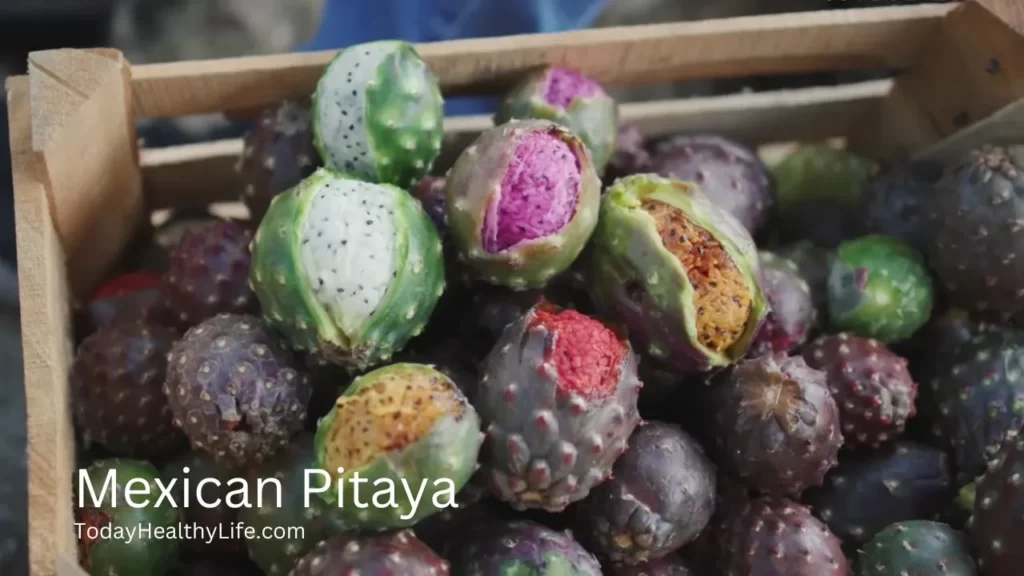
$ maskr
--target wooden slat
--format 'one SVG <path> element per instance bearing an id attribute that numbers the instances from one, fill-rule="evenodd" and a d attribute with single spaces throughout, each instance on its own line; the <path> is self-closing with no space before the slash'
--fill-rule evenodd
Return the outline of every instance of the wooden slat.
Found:
<path id="1" fill-rule="evenodd" d="M 969 151 L 987 144 L 1024 144 L 1024 98 L 987 118 L 916 154 L 915 160 L 946 164 L 955 161 Z"/>
<path id="2" fill-rule="evenodd" d="M 39 177 L 42 171 L 39 155 L 31 149 L 29 94 L 28 82 L 8 83 L 8 111 L 10 123 L 18 265 L 27 421 L 29 556 L 31 576 L 53 576 L 57 554 L 77 558 L 76 542 L 73 530 L 71 481 L 74 468 L 74 446 L 67 388 L 71 356 L 69 299 L 64 255 L 59 238 L 52 224 L 48 196 Z"/>
<path id="3" fill-rule="evenodd" d="M 526 71 L 549 63 L 575 67 L 608 85 L 863 67 L 904 67 L 913 62 L 923 41 L 934 33 L 943 18 L 956 3 L 917 6 L 826 11 L 628 27 L 595 29 L 549 34 L 463 40 L 419 45 L 418 50 L 437 74 L 447 95 L 496 90 L 508 85 Z M 322 52 L 133 66 L 133 85 L 137 113 L 144 117 L 163 117 L 262 107 L 285 99 L 309 95 L 332 52 Z"/>
<path id="4" fill-rule="evenodd" d="M 636 124 L 646 135 L 657 136 L 679 132 L 715 132 L 753 143 L 788 141 L 816 141 L 848 134 L 853 126 L 884 98 L 891 88 L 891 80 L 882 80 L 841 86 L 644 103 L 624 104 L 621 110 L 622 121 Z M 142 158 L 144 189 L 149 206 L 154 209 L 201 207 L 215 201 L 233 201 L 240 197 L 241 186 L 234 166 L 243 149 L 241 139 L 143 150 Z M 493 123 L 489 116 L 450 117 L 446 121 L 446 144 L 437 164 L 441 172 L 452 164 L 457 154 Z"/>

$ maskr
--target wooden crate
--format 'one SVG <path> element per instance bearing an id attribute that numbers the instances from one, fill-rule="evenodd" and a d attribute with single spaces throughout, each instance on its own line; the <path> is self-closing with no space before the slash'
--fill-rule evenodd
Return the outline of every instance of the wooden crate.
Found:
<path id="1" fill-rule="evenodd" d="M 533 68 L 549 63 L 574 66 L 608 85 L 774 73 L 885 67 L 902 71 L 895 79 L 832 87 L 623 105 L 623 118 L 654 134 L 686 130 L 715 131 L 763 144 L 842 137 L 851 148 L 872 156 L 944 159 L 984 142 L 1024 137 L 1024 4 L 1019 0 L 973 0 L 963 3 L 832 11 L 435 43 L 417 48 L 439 77 L 446 95 L 497 92 Z M 33 576 L 55 574 L 56 557 L 75 557 L 71 494 L 73 443 L 67 388 L 71 346 L 69 303 L 99 282 L 150 210 L 201 205 L 238 199 L 239 188 L 233 166 L 242 146 L 238 140 L 151 150 L 139 149 L 134 119 L 229 111 L 238 115 L 287 98 L 310 94 L 330 52 L 132 66 L 114 49 L 44 51 L 30 55 L 28 75 L 11 78 L 7 84 L 15 197 L 28 422 L 30 553 Z M 491 124 L 487 117 L 450 118 L 445 126 L 452 141 L 467 140 Z"/>

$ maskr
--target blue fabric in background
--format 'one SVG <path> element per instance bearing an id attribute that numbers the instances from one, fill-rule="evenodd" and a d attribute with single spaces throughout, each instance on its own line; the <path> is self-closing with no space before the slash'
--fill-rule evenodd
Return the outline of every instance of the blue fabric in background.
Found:
<path id="1" fill-rule="evenodd" d="M 607 0 L 326 0 L 319 30 L 315 37 L 299 50 L 306 51 L 334 50 L 355 44 L 378 40 L 399 39 L 414 43 L 534 33 L 542 33 L 584 28 L 592 24 Z M 446 100 L 446 115 L 493 113 L 498 100 L 494 98 L 459 97 Z"/>

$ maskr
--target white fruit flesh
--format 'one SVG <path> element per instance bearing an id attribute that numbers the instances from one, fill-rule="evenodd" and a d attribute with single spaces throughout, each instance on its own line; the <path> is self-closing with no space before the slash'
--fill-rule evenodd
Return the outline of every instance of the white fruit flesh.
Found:
<path id="1" fill-rule="evenodd" d="M 376 172 L 365 124 L 365 95 L 367 83 L 373 80 L 381 62 L 399 47 L 400 43 L 393 41 L 379 41 L 356 46 L 343 50 L 329 65 L 319 83 L 317 89 L 315 114 L 319 133 L 326 156 L 325 163 L 335 170 L 356 174 L 372 174 Z"/>
<path id="2" fill-rule="evenodd" d="M 304 273 L 318 300 L 339 328 L 348 336 L 354 336 L 381 303 L 394 276 L 396 261 L 395 195 L 392 189 L 354 180 L 334 179 L 324 182 L 314 194 L 301 233 L 300 256 Z"/>

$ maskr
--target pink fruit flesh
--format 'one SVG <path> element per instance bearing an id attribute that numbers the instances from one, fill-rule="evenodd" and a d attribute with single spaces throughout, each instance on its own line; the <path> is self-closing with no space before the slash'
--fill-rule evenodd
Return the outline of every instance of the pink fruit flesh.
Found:
<path id="1" fill-rule="evenodd" d="M 542 326 L 550 332 L 553 343 L 548 349 L 545 360 L 554 364 L 558 377 L 558 387 L 567 392 L 577 392 L 588 398 L 604 398 L 614 391 L 618 380 L 620 367 L 626 348 L 624 344 L 613 331 L 598 321 L 571 309 L 560 310 L 549 305 L 542 304 L 536 308 L 530 326 Z"/>
<path id="2" fill-rule="evenodd" d="M 601 92 L 601 86 L 597 83 L 574 69 L 564 68 L 551 68 L 546 76 L 544 90 L 544 102 L 556 107 L 567 108 L 575 98 L 592 96 Z"/>
<path id="3" fill-rule="evenodd" d="M 496 194 L 492 195 L 482 230 L 484 249 L 491 253 L 503 251 L 521 242 L 543 237 L 558 232 L 569 222 L 575 213 L 581 179 L 581 165 L 575 153 L 556 133 L 534 132 L 522 137 L 519 141 Z"/>

